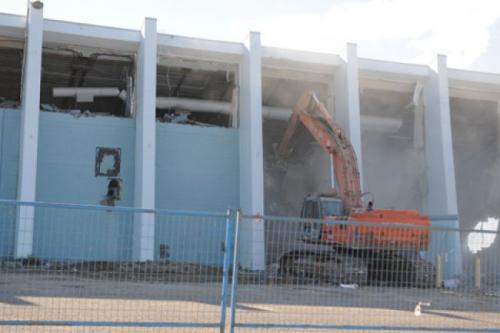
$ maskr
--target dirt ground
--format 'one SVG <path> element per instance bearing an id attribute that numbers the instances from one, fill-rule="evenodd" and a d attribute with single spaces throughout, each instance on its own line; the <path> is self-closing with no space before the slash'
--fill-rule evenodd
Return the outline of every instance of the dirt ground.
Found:
<path id="1" fill-rule="evenodd" d="M 237 314 L 237 323 L 365 325 L 378 326 L 430 327 L 463 328 L 475 329 L 480 328 L 497 329 L 500 333 L 500 300 L 499 296 L 476 293 L 463 294 L 449 290 L 391 288 L 385 287 L 363 287 L 355 289 L 346 289 L 338 286 L 290 285 L 267 285 L 245 284 L 239 286 Z M 56 275 L 8 273 L 0 272 L 0 320 L 60 321 L 145 322 L 184 322 L 217 324 L 220 316 L 220 282 L 134 282 L 117 279 L 105 279 L 85 278 L 64 274 Z M 1 332 L 219 332 L 218 328 L 109 327 L 59 326 L 0 326 Z M 428 302 L 431 306 L 422 306 L 421 316 L 415 316 L 415 307 L 420 302 Z M 265 332 L 265 329 L 239 328 L 241 332 Z M 358 330 L 358 332 L 369 332 L 369 330 Z M 267 330 L 274 333 L 281 330 Z M 338 332 L 347 331 L 339 328 Z"/>

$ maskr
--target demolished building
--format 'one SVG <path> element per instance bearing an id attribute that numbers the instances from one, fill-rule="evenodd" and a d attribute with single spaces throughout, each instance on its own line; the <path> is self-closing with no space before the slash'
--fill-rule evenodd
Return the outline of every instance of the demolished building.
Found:
<path id="1" fill-rule="evenodd" d="M 27 17 L 0 13 L 0 198 L 27 201 L 126 206 L 150 209 L 171 209 L 218 211 L 239 207 L 247 214 L 299 215 L 302 199 L 311 192 L 328 190 L 333 183 L 330 162 L 305 132 L 295 141 L 295 150 L 284 169 L 275 165 L 273 146 L 280 140 L 293 105 L 304 91 L 314 91 L 346 131 L 358 156 L 364 190 L 372 192 L 377 206 L 391 208 L 412 208 L 431 215 L 459 216 L 460 227 L 471 229 L 479 222 L 500 217 L 500 199 L 497 184 L 500 180 L 499 152 L 500 146 L 500 74 L 475 72 L 447 67 L 445 55 L 438 55 L 434 66 L 407 64 L 358 57 L 355 44 L 348 44 L 343 55 L 290 50 L 261 45 L 259 33 L 252 32 L 245 43 L 206 40 L 158 33 L 155 19 L 147 18 L 141 31 L 43 19 L 43 8 L 31 6 Z M 160 258 L 161 245 L 175 241 L 159 228 L 149 214 L 141 214 L 126 222 L 120 221 L 107 226 L 120 236 L 86 253 L 87 259 L 100 260 L 126 259 L 143 261 Z M 23 207 L 11 218 L 5 218 L 0 248 L 0 256 L 20 256 L 57 257 L 59 249 L 56 241 L 48 248 L 41 240 L 64 227 L 65 222 L 39 216 L 29 207 Z M 261 223 L 244 224 L 242 246 L 256 247 L 243 252 L 252 254 L 241 264 L 253 270 L 264 267 L 264 229 Z M 102 237 L 102 224 L 96 221 L 73 221 L 74 227 L 97 238 Z M 61 231 L 59 242 L 75 242 L 73 259 L 78 259 L 78 239 L 70 239 Z M 222 230 L 207 230 L 198 233 L 220 235 Z"/>

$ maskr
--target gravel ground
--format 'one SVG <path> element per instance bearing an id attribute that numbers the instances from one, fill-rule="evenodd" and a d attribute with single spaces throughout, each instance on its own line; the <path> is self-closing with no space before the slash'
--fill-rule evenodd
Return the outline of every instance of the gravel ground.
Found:
<path id="1" fill-rule="evenodd" d="M 237 320 L 241 323 L 261 323 L 361 325 L 476 328 L 500 328 L 500 300 L 499 296 L 476 293 L 463 294 L 450 290 L 390 288 L 386 287 L 364 287 L 356 289 L 347 289 L 336 286 L 289 285 L 267 285 L 243 284 L 239 286 Z M 219 318 L 220 282 L 137 282 L 114 279 L 83 278 L 64 274 L 25 274 L 0 272 L 0 320 L 29 320 L 44 321 L 55 320 L 78 321 L 155 322 L 172 322 L 217 323 Z M 1 332 L 219 332 L 217 328 L 206 329 L 188 328 L 142 328 L 34 326 L 30 327 L 0 326 Z M 421 315 L 416 317 L 414 309 L 419 302 L 428 302 L 431 306 L 423 306 Z M 253 329 L 238 329 L 242 332 L 265 331 Z"/>

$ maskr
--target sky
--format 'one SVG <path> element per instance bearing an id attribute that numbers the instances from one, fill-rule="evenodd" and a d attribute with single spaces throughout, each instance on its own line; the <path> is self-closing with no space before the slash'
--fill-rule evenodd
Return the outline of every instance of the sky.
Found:
<path id="1" fill-rule="evenodd" d="M 249 1 L 227 0 L 196 1 L 192 0 L 87 0 L 83 1 L 59 0 L 45 0 L 44 17 L 56 19 L 135 29 L 141 29 L 144 17 L 157 17 L 159 32 L 210 39 L 244 42 L 249 31 L 260 31 L 263 45 L 322 52 L 341 53 L 347 42 L 358 43 L 358 56 L 387 60 L 433 65 L 437 53 L 447 54 L 449 67 L 470 69 L 500 73 L 500 0 L 273 0 L 255 0 Z M 0 0 L 0 12 L 25 15 L 27 0 Z"/>

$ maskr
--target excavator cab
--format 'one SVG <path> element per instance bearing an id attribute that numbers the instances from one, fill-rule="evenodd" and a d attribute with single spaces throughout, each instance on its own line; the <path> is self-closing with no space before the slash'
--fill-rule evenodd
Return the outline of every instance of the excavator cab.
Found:
<path id="1" fill-rule="evenodd" d="M 321 195 L 310 195 L 305 198 L 303 204 L 302 210 L 301 217 L 305 218 L 316 219 L 322 219 L 328 217 L 339 216 L 343 216 L 343 207 L 342 200 L 332 195 L 323 194 Z"/>
<path id="2" fill-rule="evenodd" d="M 323 194 L 321 195 L 310 195 L 305 198 L 303 202 L 301 217 L 305 219 L 311 219 L 320 220 L 328 218 L 343 216 L 343 207 L 342 200 L 332 195 Z M 321 238 L 322 223 L 318 222 L 304 222 L 302 230 L 302 241 L 311 242 L 319 241 Z"/>

